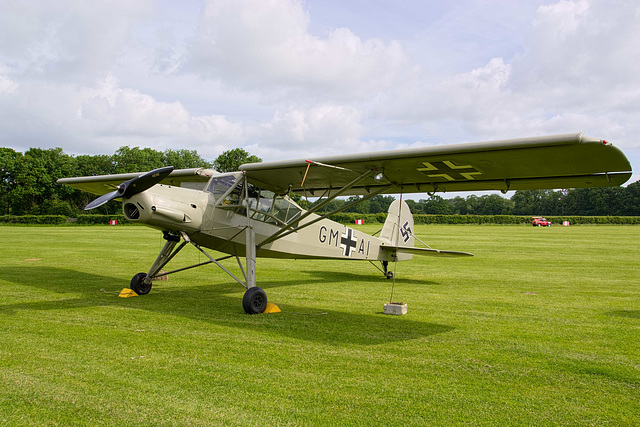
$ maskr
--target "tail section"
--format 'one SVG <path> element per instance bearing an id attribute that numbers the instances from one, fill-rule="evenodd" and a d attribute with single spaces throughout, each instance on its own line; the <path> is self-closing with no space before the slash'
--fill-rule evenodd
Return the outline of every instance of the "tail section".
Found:
<path id="1" fill-rule="evenodd" d="M 383 254 L 382 262 L 411 260 L 414 255 L 449 257 L 474 256 L 472 254 L 463 252 L 433 249 L 427 246 L 418 248 L 414 247 L 414 226 L 413 217 L 407 204 L 403 201 L 395 200 L 390 206 L 386 220 L 380 235 L 380 239 L 384 241 L 381 247 Z"/>
<path id="2" fill-rule="evenodd" d="M 411 259 L 415 255 L 420 255 L 446 257 L 472 256 L 474 255 L 466 252 L 444 251 L 428 247 L 424 248 L 418 248 L 414 247 L 415 238 L 413 236 L 413 216 L 407 204 L 396 199 L 389 207 L 389 213 L 380 233 L 380 239 L 384 241 L 380 247 L 383 253 L 383 258 L 379 259 L 384 262 L 389 261 L 406 261 Z"/>
<path id="3" fill-rule="evenodd" d="M 414 227 L 413 217 L 409 207 L 405 201 L 395 200 L 389 208 L 387 217 L 379 238 L 385 241 L 392 246 L 405 247 L 414 247 L 414 237 L 413 233 Z"/>

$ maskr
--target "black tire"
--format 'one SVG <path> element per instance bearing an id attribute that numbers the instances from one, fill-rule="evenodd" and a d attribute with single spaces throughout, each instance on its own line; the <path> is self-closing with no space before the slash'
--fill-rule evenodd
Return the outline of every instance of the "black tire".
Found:
<path id="1" fill-rule="evenodd" d="M 132 277 L 130 284 L 130 288 L 134 291 L 139 295 L 144 295 L 149 293 L 152 287 L 152 283 L 147 284 L 143 281 L 147 277 L 147 273 L 139 273 Z"/>
<path id="2" fill-rule="evenodd" d="M 393 272 L 389 271 L 388 270 L 385 274 L 386 278 L 389 279 L 393 279 Z"/>
<path id="3" fill-rule="evenodd" d="M 245 293 L 243 297 L 242 303 L 244 311 L 248 314 L 256 314 L 263 313 L 266 308 L 267 304 L 267 298 L 266 294 L 262 288 L 256 287 L 250 287 Z"/>

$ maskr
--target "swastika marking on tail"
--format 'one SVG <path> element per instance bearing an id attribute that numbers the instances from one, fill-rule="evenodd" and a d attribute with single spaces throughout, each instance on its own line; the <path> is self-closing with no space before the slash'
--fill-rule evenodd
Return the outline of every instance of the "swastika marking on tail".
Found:
<path id="1" fill-rule="evenodd" d="M 411 235 L 413 232 L 409 224 L 409 221 L 406 221 L 400 229 L 400 232 L 404 242 L 405 244 L 410 239 Z"/>

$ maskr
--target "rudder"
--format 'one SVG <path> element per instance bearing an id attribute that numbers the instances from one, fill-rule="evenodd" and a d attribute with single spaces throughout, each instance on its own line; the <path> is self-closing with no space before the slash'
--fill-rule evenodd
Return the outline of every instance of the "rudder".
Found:
<path id="1" fill-rule="evenodd" d="M 394 200 L 391 204 L 389 208 L 387 217 L 380 235 L 380 239 L 384 240 L 391 245 L 396 246 L 414 247 L 414 238 L 413 234 L 414 226 L 413 216 L 408 205 L 405 201 L 398 200 Z"/>

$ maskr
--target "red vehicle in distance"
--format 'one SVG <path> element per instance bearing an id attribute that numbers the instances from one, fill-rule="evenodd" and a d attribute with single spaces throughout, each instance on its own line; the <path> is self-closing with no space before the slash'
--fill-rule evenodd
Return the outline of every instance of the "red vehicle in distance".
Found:
<path id="1" fill-rule="evenodd" d="M 530 223 L 531 221 L 532 226 L 536 226 L 540 227 L 541 226 L 545 226 L 550 227 L 552 223 L 545 218 L 543 217 L 532 217 Z"/>

